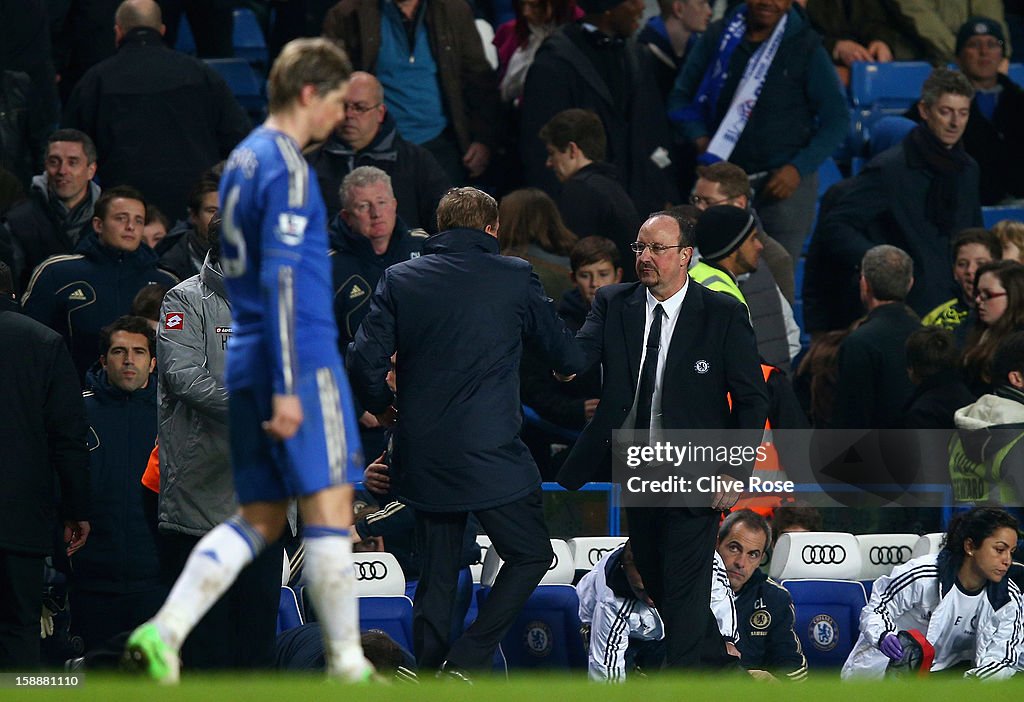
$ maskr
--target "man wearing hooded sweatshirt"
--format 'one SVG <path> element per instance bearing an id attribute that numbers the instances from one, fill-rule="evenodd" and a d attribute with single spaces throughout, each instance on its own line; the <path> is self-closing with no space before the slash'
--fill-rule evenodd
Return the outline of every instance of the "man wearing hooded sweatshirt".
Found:
<path id="1" fill-rule="evenodd" d="M 156 612 L 167 593 L 161 582 L 155 528 L 143 508 L 141 477 L 156 438 L 157 420 L 154 335 L 146 318 L 123 316 L 101 330 L 100 364 L 89 371 L 89 389 L 83 395 L 90 426 L 87 442 L 90 452 L 90 474 L 93 511 L 91 517 L 92 537 L 89 547 L 71 557 L 71 632 L 82 637 L 87 652 L 102 647 L 111 637 L 136 627 Z"/>
<path id="2" fill-rule="evenodd" d="M 977 502 L 992 501 L 1011 508 L 1019 515 L 1024 493 L 1024 473 L 1020 470 L 1024 463 L 1024 348 L 1024 332 L 1017 332 L 1007 337 L 1000 345 L 993 360 L 993 380 L 996 385 L 993 393 L 981 396 L 976 402 L 960 409 L 954 415 L 956 431 L 949 444 L 949 467 L 955 504 L 964 505 Z"/>
<path id="3" fill-rule="evenodd" d="M 35 267 L 52 255 L 72 253 L 83 234 L 87 232 L 95 204 L 100 194 L 100 188 L 91 180 L 96 173 L 97 150 L 88 134 L 72 129 L 62 129 L 54 132 L 48 137 L 43 173 L 34 177 L 29 198 L 11 209 L 5 216 L 0 232 L 0 252 L 7 250 L 6 261 L 12 269 L 16 291 L 23 291 Z"/>
<path id="4" fill-rule="evenodd" d="M 142 231 L 145 223 L 146 205 L 142 195 L 132 188 L 120 186 L 105 190 L 97 201 L 92 220 L 92 231 L 83 235 L 73 255 L 52 256 L 36 269 L 25 292 L 22 302 L 25 313 L 63 335 L 81 379 L 95 362 L 100 330 L 113 319 L 129 312 L 135 295 L 147 284 L 156 283 L 171 287 L 177 282 L 171 275 L 157 269 L 157 255 L 147 246 L 142 246 Z"/>

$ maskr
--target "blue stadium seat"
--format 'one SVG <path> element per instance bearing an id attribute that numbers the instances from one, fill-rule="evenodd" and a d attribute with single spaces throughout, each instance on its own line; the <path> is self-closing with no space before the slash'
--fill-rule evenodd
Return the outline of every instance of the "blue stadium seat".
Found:
<path id="1" fill-rule="evenodd" d="M 568 543 L 554 538 L 551 543 L 555 554 L 548 572 L 529 599 L 500 646 L 509 668 L 536 669 L 586 670 L 587 660 L 580 631 L 579 602 L 575 588 L 571 584 L 574 573 L 574 562 Z M 480 607 L 485 602 L 502 562 L 496 551 L 492 549 L 488 552 L 484 565 L 480 591 L 478 596 Z"/>
<path id="2" fill-rule="evenodd" d="M 204 61 L 224 79 L 235 98 L 255 122 L 261 122 L 265 118 L 267 101 L 261 84 L 251 65 L 243 59 L 237 58 L 227 59 L 208 59 Z"/>
<path id="3" fill-rule="evenodd" d="M 397 559 L 390 552 L 353 553 L 356 578 L 356 590 L 359 606 L 360 628 L 364 631 L 372 629 L 383 631 L 408 650 L 413 650 L 412 625 L 412 600 L 405 594 L 406 580 Z M 299 600 L 303 606 L 307 621 L 317 621 L 317 614 L 308 597 L 307 588 L 303 585 L 299 589 Z"/>
<path id="4" fill-rule="evenodd" d="M 874 123 L 886 116 L 900 116 L 919 99 L 922 85 L 932 70 L 932 66 L 926 62 L 902 62 L 880 63 L 854 62 L 851 69 L 850 96 L 853 109 L 851 113 L 851 129 L 860 139 L 861 147 L 869 141 Z M 852 156 L 860 156 L 860 150 L 854 145 Z"/>
<path id="5" fill-rule="evenodd" d="M 983 221 L 986 228 L 990 228 L 1000 221 L 1005 220 L 1009 220 L 1024 221 L 1024 207 L 1006 206 L 991 206 L 982 208 Z"/>
<path id="6" fill-rule="evenodd" d="M 176 40 L 175 49 L 180 52 L 190 55 L 196 55 L 197 51 L 195 40 L 189 23 L 186 16 L 181 14 Z"/>
<path id="7" fill-rule="evenodd" d="M 793 599 L 795 612 L 795 632 L 800 639 L 809 668 L 841 667 L 852 649 L 859 635 L 859 620 L 861 612 L 868 600 L 863 584 L 855 581 L 818 579 L 799 580 L 784 580 L 780 583 L 789 591 Z"/>
<path id="8" fill-rule="evenodd" d="M 834 159 L 830 157 L 823 161 L 818 170 L 818 199 L 820 199 L 831 186 L 843 179 L 842 174 Z"/>
<path id="9" fill-rule="evenodd" d="M 1024 86 L 1024 63 L 1011 63 L 1008 72 L 1008 77 L 1019 86 Z"/>
<path id="10" fill-rule="evenodd" d="M 862 567 L 862 562 L 859 544 L 852 534 L 837 532 L 803 532 L 782 534 L 771 557 L 770 575 L 790 592 L 794 602 L 795 616 L 794 631 L 800 639 L 809 667 L 838 667 L 843 664 L 858 637 L 860 613 L 867 602 L 864 586 L 856 578 Z"/>
<path id="11" fill-rule="evenodd" d="M 919 99 L 922 85 L 932 70 L 932 66 L 926 62 L 901 62 L 879 63 L 855 62 L 851 68 L 850 91 L 852 103 L 855 107 L 865 110 L 881 110 L 891 114 L 901 114 Z"/>
<path id="12" fill-rule="evenodd" d="M 233 11 L 233 45 L 235 56 L 261 67 L 265 67 L 268 62 L 268 49 L 262 29 L 254 13 L 249 8 L 240 8 Z"/>
<path id="13" fill-rule="evenodd" d="M 299 595 L 289 586 L 281 586 L 277 626 L 277 633 L 279 634 L 290 629 L 303 625 L 305 622 L 302 612 Z"/>
<path id="14" fill-rule="evenodd" d="M 359 597 L 359 609 L 360 627 L 361 631 L 374 630 L 383 631 L 398 643 L 409 651 L 413 651 L 412 616 L 412 602 L 407 596 L 379 596 Z"/>

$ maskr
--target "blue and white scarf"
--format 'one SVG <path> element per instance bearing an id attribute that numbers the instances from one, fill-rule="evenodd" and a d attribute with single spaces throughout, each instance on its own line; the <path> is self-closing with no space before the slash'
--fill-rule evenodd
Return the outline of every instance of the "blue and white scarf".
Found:
<path id="1" fill-rule="evenodd" d="M 748 62 L 729 108 L 710 142 L 707 151 L 697 159 L 704 164 L 728 159 L 747 124 L 764 84 L 767 73 L 775 57 L 782 40 L 788 20 L 788 14 L 779 21 L 768 40 L 759 47 Z M 716 107 L 723 87 L 728 77 L 728 68 L 732 55 L 746 33 L 747 8 L 743 6 L 734 15 L 721 35 L 717 51 L 703 77 L 692 103 L 669 116 L 678 121 L 703 121 L 709 130 L 713 128 Z"/>

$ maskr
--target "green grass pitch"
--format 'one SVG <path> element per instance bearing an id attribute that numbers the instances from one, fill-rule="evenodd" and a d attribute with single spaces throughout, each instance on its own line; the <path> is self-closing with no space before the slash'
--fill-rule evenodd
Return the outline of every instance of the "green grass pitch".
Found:
<path id="1" fill-rule="evenodd" d="M 799 684 L 762 683 L 710 675 L 694 677 L 663 676 L 656 679 L 636 680 L 620 685 L 601 685 L 587 682 L 581 677 L 516 675 L 509 681 L 479 680 L 473 685 L 427 680 L 418 685 L 400 683 L 357 687 L 327 684 L 321 675 L 186 675 L 177 687 L 161 687 L 140 678 L 112 674 L 86 673 L 83 684 L 77 688 L 56 688 L 28 690 L 4 690 L 0 698 L 15 700 L 20 691 L 33 700 L 119 702 L 170 702 L 179 700 L 193 702 L 316 702 L 338 700 L 385 702 L 689 702 L 693 701 L 736 702 L 933 702 L 940 700 L 963 702 L 993 702 L 997 700 L 1020 700 L 1024 691 L 1024 679 L 997 683 L 981 683 L 942 676 L 930 680 L 892 681 L 877 683 L 840 683 L 834 673 L 819 675 Z"/>

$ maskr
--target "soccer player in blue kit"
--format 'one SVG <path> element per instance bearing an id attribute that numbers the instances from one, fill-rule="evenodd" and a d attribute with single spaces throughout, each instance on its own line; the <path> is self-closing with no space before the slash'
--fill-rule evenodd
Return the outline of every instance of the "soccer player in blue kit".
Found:
<path id="1" fill-rule="evenodd" d="M 211 531 L 198 543 L 160 612 L 133 632 L 127 642 L 126 659 L 160 682 L 173 683 L 179 678 L 179 649 L 191 630 L 267 543 L 277 540 L 285 527 L 288 498 L 297 496 L 304 523 L 305 577 L 323 630 L 328 676 L 345 681 L 365 681 L 374 674 L 361 649 L 350 536 L 352 489 L 344 480 L 349 467 L 363 467 L 356 420 L 338 350 L 324 205 L 318 185 L 300 151 L 309 141 L 324 140 L 344 117 L 344 100 L 351 66 L 343 51 L 325 39 L 299 39 L 287 44 L 273 65 L 268 82 L 269 118 L 233 151 L 219 185 L 222 208 L 221 260 L 232 308 L 232 333 L 227 352 L 226 383 L 228 388 L 232 463 L 240 512 Z"/>

